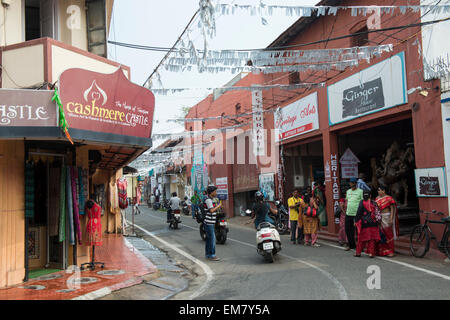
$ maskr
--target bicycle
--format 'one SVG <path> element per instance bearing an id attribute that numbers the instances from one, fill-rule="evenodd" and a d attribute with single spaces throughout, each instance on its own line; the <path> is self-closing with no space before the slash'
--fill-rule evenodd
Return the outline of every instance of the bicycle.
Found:
<path id="1" fill-rule="evenodd" d="M 433 210 L 430 212 L 425 212 L 421 210 L 420 213 L 426 213 L 426 218 L 424 224 L 419 224 L 413 227 L 410 237 L 410 250 L 413 256 L 420 258 L 424 257 L 430 248 L 430 240 L 433 239 L 436 243 L 439 250 L 445 254 L 450 258 L 450 217 L 442 218 L 439 220 L 429 220 L 429 214 L 445 215 L 444 213 Z M 444 224 L 445 227 L 441 241 L 438 244 L 437 238 L 431 230 L 427 223 L 438 224 Z"/>

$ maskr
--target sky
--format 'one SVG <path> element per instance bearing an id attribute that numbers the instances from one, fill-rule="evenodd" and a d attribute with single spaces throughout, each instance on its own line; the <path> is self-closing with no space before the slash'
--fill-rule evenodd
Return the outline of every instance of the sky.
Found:
<path id="1" fill-rule="evenodd" d="M 109 40 L 119 42 L 158 47 L 172 47 L 198 8 L 199 0 L 115 0 L 109 36 Z M 223 15 L 219 14 L 215 15 L 216 21 L 216 34 L 212 39 L 208 39 L 208 48 L 212 50 L 265 48 L 298 19 L 298 17 L 289 17 L 283 14 L 265 18 L 268 23 L 264 26 L 260 17 L 247 14 Z M 155 107 L 153 133 L 175 133 L 183 131 L 184 126 L 166 120 L 182 117 L 181 107 L 191 107 L 206 97 L 210 92 L 206 90 L 190 90 L 174 94 L 163 95 L 155 94 Z M 108 44 L 108 58 L 131 67 L 131 81 L 142 86 L 166 53 L 132 49 Z M 191 88 L 222 87 L 236 75 L 229 72 L 216 74 L 192 72 L 168 72 L 162 67 L 158 68 L 163 88 Z M 196 19 L 189 29 L 189 36 L 197 49 L 203 49 L 203 39 Z M 315 5 L 319 0 L 271 0 L 264 3 L 271 4 Z M 230 3 L 259 5 L 260 0 L 230 0 Z M 159 145 L 164 140 L 153 140 L 153 146 Z M 155 82 L 154 88 L 160 88 Z"/>

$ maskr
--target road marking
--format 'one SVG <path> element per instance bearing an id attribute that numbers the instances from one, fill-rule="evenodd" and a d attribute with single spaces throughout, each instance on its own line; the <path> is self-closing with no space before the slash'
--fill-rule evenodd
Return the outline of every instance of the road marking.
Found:
<path id="1" fill-rule="evenodd" d="M 450 276 L 449 276 L 433 271 L 423 268 L 412 265 L 411 264 L 395 260 L 391 259 L 393 258 L 388 258 L 375 256 L 375 258 L 397 264 L 413 269 L 419 271 L 435 276 L 442 278 L 446 280 L 450 280 Z M 345 249 L 339 246 L 335 245 L 334 245 L 321 241 L 321 243 L 328 246 L 337 248 L 343 250 Z"/>
<path id="2" fill-rule="evenodd" d="M 332 275 L 326 271 L 317 266 L 314 265 L 310 263 L 294 257 L 289 256 L 284 254 L 280 254 L 280 255 L 293 260 L 299 262 L 319 271 L 321 273 L 331 281 L 337 287 L 339 294 L 341 300 L 348 300 L 348 295 L 343 285 Z M 236 242 L 250 247 L 255 248 L 255 244 L 250 244 L 246 242 L 241 241 L 230 238 L 227 238 L 228 240 Z M 194 230 L 195 230 L 199 229 L 183 224 L 183 226 L 187 227 Z M 162 218 L 156 217 L 154 218 L 157 218 L 163 220 Z M 154 217 L 153 215 L 151 216 Z"/>
<path id="3" fill-rule="evenodd" d="M 214 273 L 210 267 L 206 264 L 188 253 L 162 239 L 151 232 L 150 232 L 143 228 L 138 225 L 134 224 L 134 226 L 163 244 L 182 255 L 186 257 L 201 267 L 205 273 L 207 278 L 204 284 L 195 292 L 189 297 L 192 300 L 198 297 L 205 292 L 210 285 L 214 277 Z"/>

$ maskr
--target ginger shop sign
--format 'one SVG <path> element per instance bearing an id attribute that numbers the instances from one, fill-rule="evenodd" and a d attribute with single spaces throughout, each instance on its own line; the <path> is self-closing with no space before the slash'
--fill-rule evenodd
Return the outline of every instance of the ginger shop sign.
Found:
<path id="1" fill-rule="evenodd" d="M 408 102 L 407 97 L 407 89 L 405 69 L 405 62 L 404 51 L 391 57 L 373 65 L 349 77 L 335 83 L 327 88 L 329 120 L 329 125 L 334 125 L 373 113 L 404 104 Z"/>
<path id="2" fill-rule="evenodd" d="M 130 82 L 125 76 L 121 68 L 112 74 L 105 74 L 79 69 L 70 69 L 63 72 L 60 77 L 60 96 L 69 128 L 147 138 L 151 136 L 155 99 L 153 93 L 147 89 Z"/>

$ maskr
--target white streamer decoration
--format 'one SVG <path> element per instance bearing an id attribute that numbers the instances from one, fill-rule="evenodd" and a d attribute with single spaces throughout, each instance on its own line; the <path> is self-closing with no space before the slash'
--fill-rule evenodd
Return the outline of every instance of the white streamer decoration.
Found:
<path id="1" fill-rule="evenodd" d="M 219 13 L 223 15 L 233 15 L 239 12 L 243 12 L 253 16 L 257 15 L 262 16 L 272 16 L 279 13 L 287 16 L 310 17 L 314 14 L 318 16 L 333 15 L 335 16 L 339 11 L 351 10 L 351 15 L 354 16 L 361 15 L 365 16 L 372 10 L 377 9 L 382 14 L 388 14 L 393 15 L 397 13 L 405 14 L 409 11 L 416 13 L 422 10 L 431 10 L 430 13 L 450 13 L 450 4 L 434 5 L 418 5 L 396 6 L 378 6 L 374 5 L 368 6 L 300 6 L 278 5 L 268 5 L 260 4 L 259 6 L 251 5 L 244 5 L 224 3 L 217 3 L 214 8 L 216 13 Z"/>
<path id="2" fill-rule="evenodd" d="M 219 73 L 228 71 L 234 73 L 240 72 L 267 73 L 285 72 L 290 71 L 323 70 L 328 71 L 332 69 L 342 70 L 350 66 L 357 66 L 359 60 L 365 60 L 369 63 L 372 58 L 381 56 L 383 52 L 390 52 L 394 49 L 392 44 L 383 44 L 385 45 L 344 48 L 308 50 L 261 50 L 243 51 L 223 50 L 219 51 L 215 50 L 203 51 L 203 58 L 199 60 L 198 56 L 201 52 L 191 52 L 186 56 L 187 49 L 182 49 L 178 51 L 176 56 L 168 59 L 165 65 L 166 70 L 173 72 L 177 72 L 192 71 L 193 66 L 197 66 L 199 72 Z"/>

